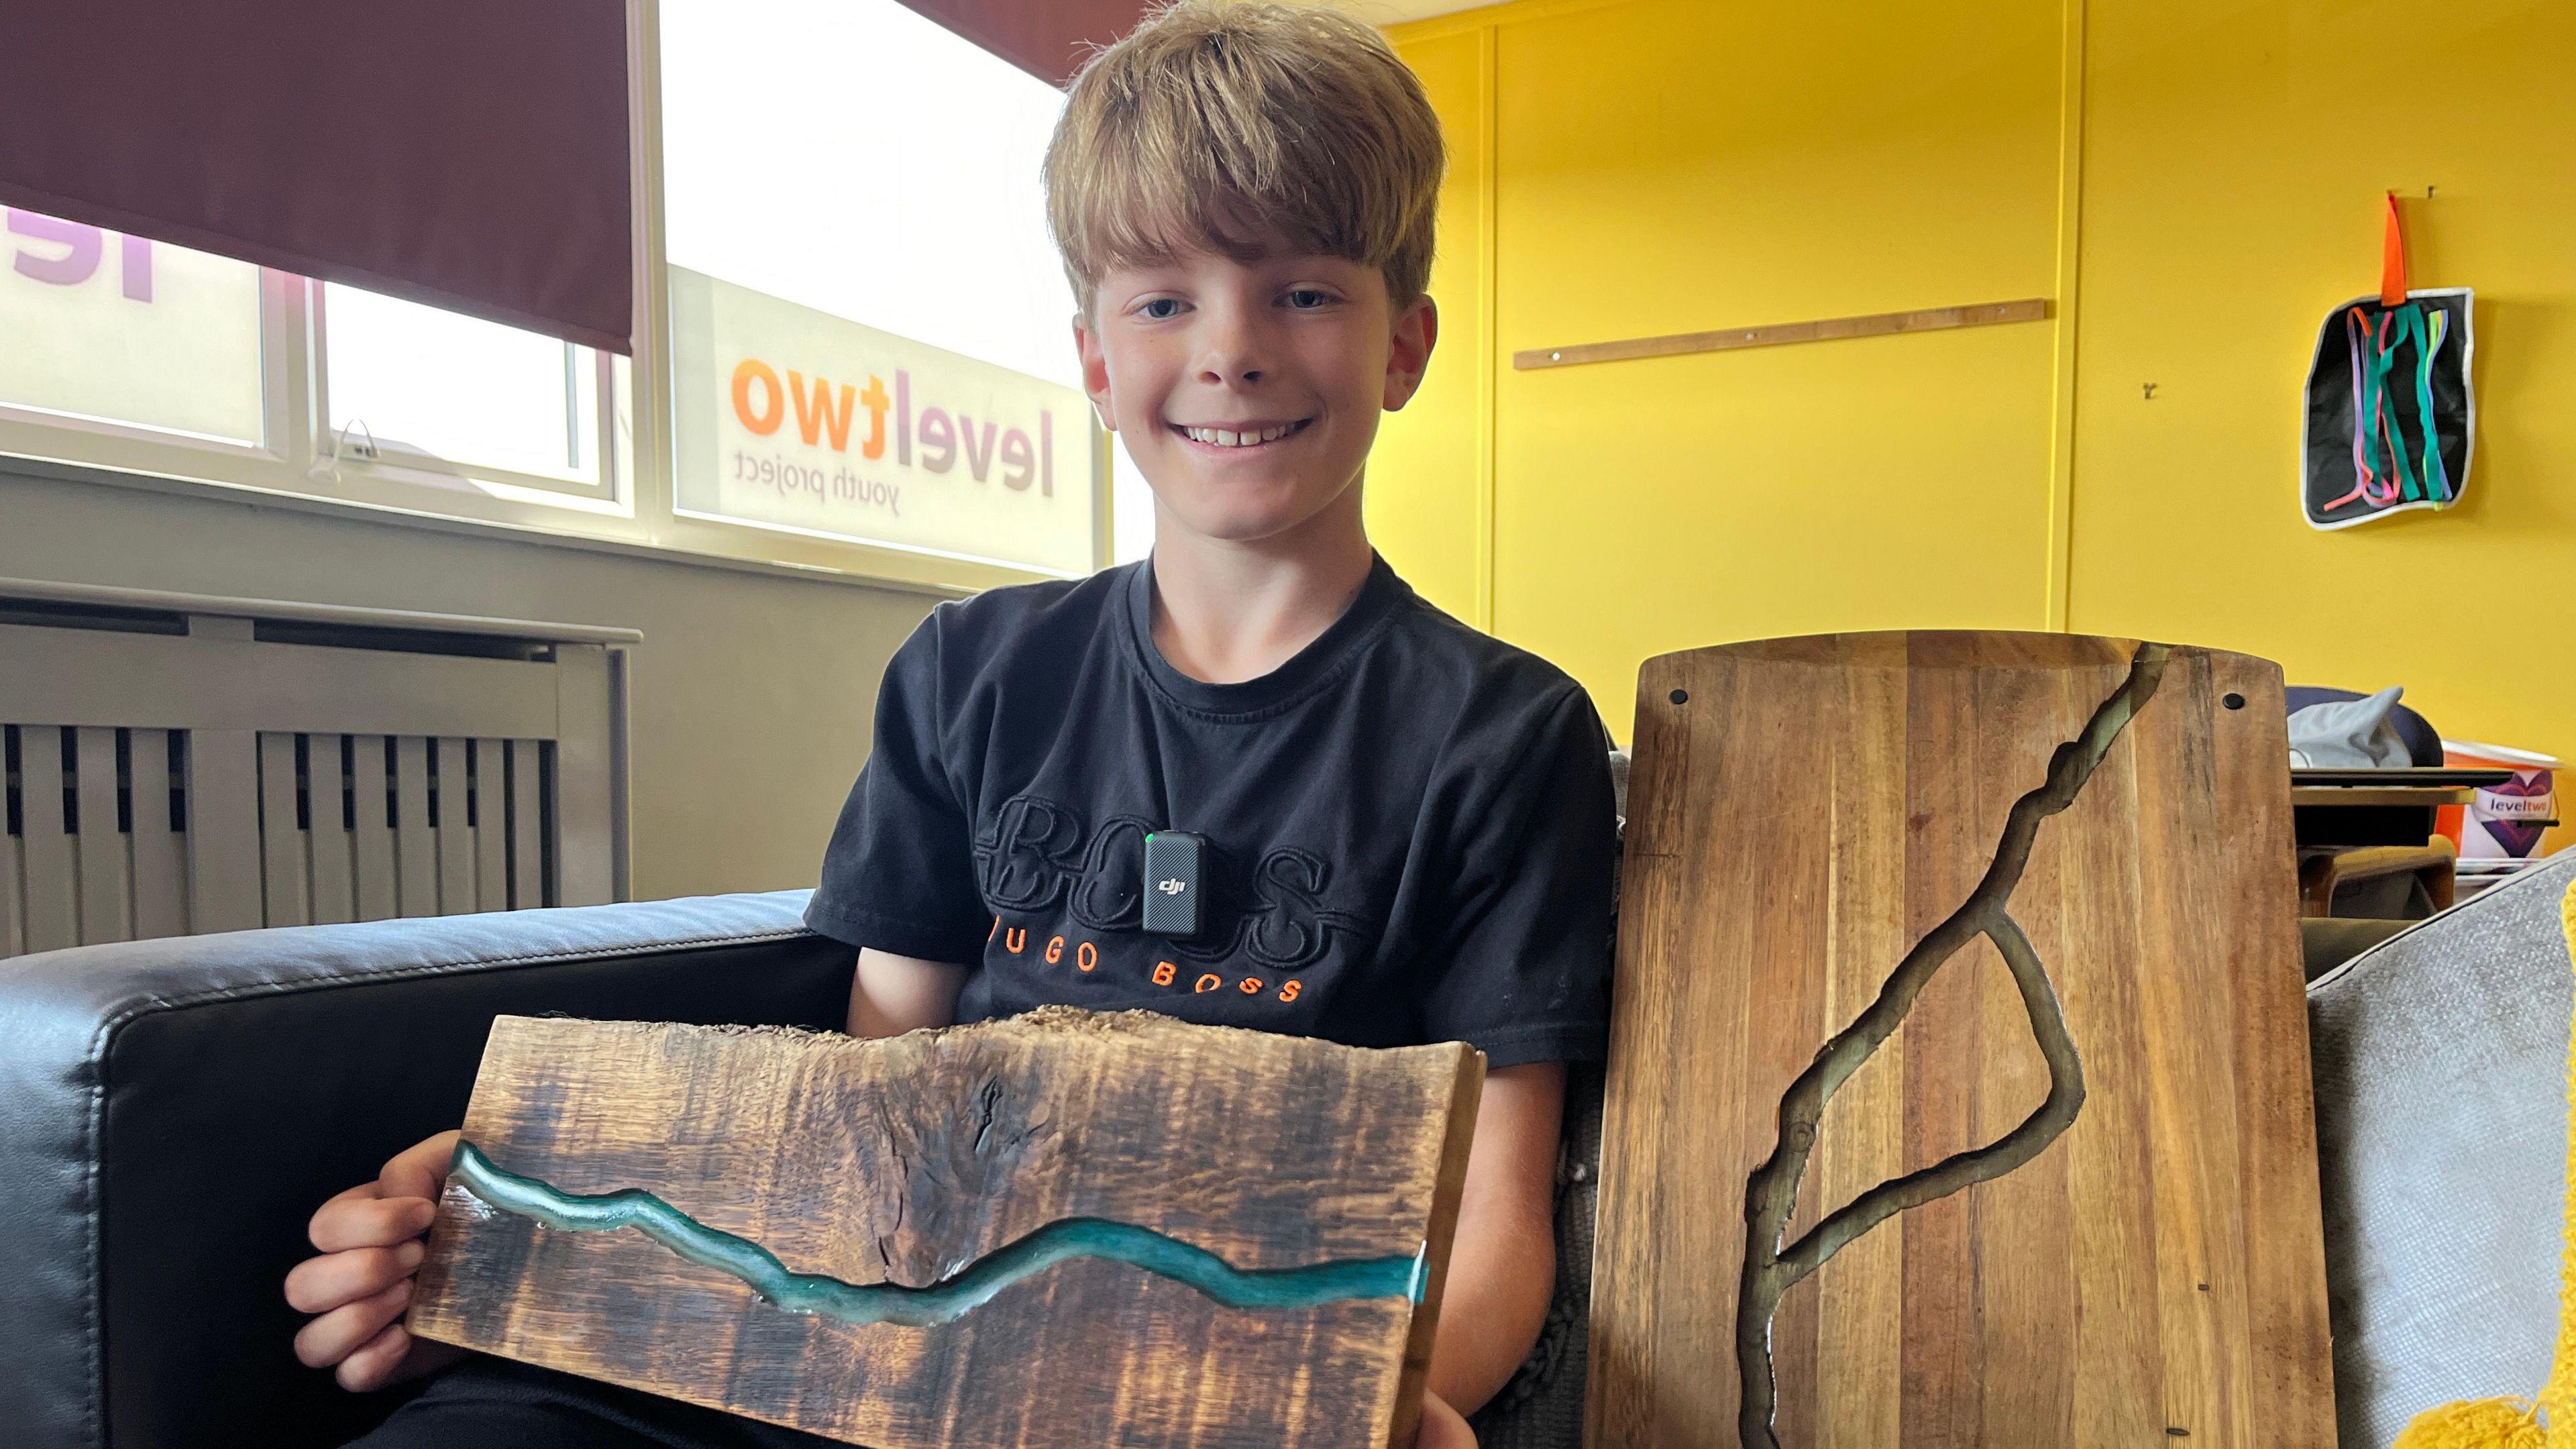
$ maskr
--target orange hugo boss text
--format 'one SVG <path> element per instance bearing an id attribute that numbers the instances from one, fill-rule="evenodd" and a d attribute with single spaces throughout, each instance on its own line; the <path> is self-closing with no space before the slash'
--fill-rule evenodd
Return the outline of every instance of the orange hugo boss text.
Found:
<path id="1" fill-rule="evenodd" d="M 1231 988 L 1238 993 L 1284 1004 L 1296 1003 L 1303 991 L 1303 982 L 1295 977 L 1275 981 L 1256 975 L 1232 976 L 1204 970 L 1192 978 L 1184 978 L 1177 962 L 1166 959 L 1155 962 L 1148 976 L 1153 985 L 1187 994 L 1204 995 Z M 1033 954 L 1046 966 L 1068 964 L 1083 974 L 1101 970 L 1102 957 L 1096 943 L 1055 935 L 1039 941 L 1027 927 L 1008 927 L 997 914 L 987 934 L 988 945 L 998 938 L 1004 950 L 1014 956 Z"/>

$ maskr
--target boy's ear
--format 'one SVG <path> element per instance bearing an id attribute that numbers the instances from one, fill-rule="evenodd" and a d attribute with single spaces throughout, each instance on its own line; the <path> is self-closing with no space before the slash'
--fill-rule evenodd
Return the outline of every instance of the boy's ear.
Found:
<path id="1" fill-rule="evenodd" d="M 1382 406 L 1387 411 L 1401 410 L 1421 386 L 1439 332 L 1436 304 L 1427 295 L 1414 300 L 1394 321 Z"/>
<path id="2" fill-rule="evenodd" d="M 1095 413 L 1105 430 L 1116 432 L 1116 414 L 1112 405 L 1105 356 L 1097 334 L 1086 311 L 1077 313 L 1071 321 L 1081 366 L 1083 388 L 1094 405 Z"/>

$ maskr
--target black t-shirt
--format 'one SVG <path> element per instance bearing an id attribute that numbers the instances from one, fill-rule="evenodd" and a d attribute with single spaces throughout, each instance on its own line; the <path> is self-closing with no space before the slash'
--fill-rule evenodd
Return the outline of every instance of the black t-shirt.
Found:
<path id="1" fill-rule="evenodd" d="M 838 822 L 806 920 L 819 933 L 898 954 L 974 965 L 957 1004 L 961 1022 L 1005 1016 L 1048 1003 L 1131 1009 L 1377 1047 L 1463 1039 L 1487 1052 L 1490 1066 L 1599 1058 L 1605 1051 L 1614 819 L 1606 734 L 1584 691 L 1554 666 L 1459 623 L 1418 597 L 1381 559 L 1346 614 L 1280 669 L 1248 683 L 1209 685 L 1173 670 L 1151 640 L 1151 563 L 1115 568 L 1080 582 L 1013 587 L 938 606 L 889 664 L 877 705 L 874 747 Z M 1144 837 L 1164 829 L 1205 839 L 1200 932 L 1180 941 L 1142 931 Z"/>

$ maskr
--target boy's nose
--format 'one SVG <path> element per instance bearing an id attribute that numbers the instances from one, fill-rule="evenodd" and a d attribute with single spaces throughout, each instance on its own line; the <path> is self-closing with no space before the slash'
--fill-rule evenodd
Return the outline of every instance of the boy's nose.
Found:
<path id="1" fill-rule="evenodd" d="M 1264 348 L 1256 327 L 1243 318 L 1210 315 L 1196 371 L 1201 383 L 1218 386 L 1248 386 L 1260 382 L 1267 372 Z"/>
<path id="2" fill-rule="evenodd" d="M 1206 384 L 1220 386 L 1256 384 L 1265 374 L 1265 369 L 1245 351 L 1238 349 L 1213 349 L 1200 360 L 1199 380 Z"/>

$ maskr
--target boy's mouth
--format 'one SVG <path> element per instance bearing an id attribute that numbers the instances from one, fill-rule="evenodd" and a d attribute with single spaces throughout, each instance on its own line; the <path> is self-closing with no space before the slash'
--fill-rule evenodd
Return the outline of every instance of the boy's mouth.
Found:
<path id="1" fill-rule="evenodd" d="M 1199 447 L 1212 451 L 1241 452 L 1266 447 L 1296 436 L 1312 422 L 1311 417 L 1278 423 L 1255 423 L 1226 427 L 1171 424 L 1172 430 Z"/>

